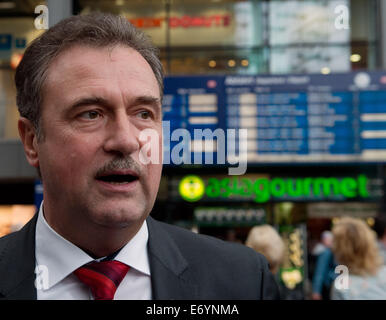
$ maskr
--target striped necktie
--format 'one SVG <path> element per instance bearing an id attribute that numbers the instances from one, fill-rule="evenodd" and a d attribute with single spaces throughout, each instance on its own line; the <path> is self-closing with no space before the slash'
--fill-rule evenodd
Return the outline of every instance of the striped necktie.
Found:
<path id="1" fill-rule="evenodd" d="M 85 284 L 90 288 L 95 300 L 113 300 L 117 288 L 128 271 L 130 267 L 118 261 L 114 260 L 104 261 L 99 262 L 95 261 L 87 264 L 81 267 L 74 271 L 74 274 Z"/>

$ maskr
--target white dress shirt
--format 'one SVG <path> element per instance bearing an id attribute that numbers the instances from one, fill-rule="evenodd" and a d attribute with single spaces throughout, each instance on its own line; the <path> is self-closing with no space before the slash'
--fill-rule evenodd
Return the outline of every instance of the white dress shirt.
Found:
<path id="1" fill-rule="evenodd" d="M 73 273 L 76 269 L 85 264 L 95 260 L 82 250 L 61 236 L 50 227 L 44 217 L 42 204 L 39 211 L 36 229 L 36 265 L 37 279 L 35 282 L 37 289 L 37 300 L 54 300 L 58 299 L 67 300 L 92 300 L 93 298 L 90 289 L 77 278 Z M 128 300 L 132 299 L 141 300 L 148 300 L 152 298 L 151 287 L 150 269 L 147 249 L 148 235 L 148 229 L 145 221 L 138 233 L 120 250 L 115 259 L 131 267 L 119 286 L 115 294 L 114 300 Z"/>

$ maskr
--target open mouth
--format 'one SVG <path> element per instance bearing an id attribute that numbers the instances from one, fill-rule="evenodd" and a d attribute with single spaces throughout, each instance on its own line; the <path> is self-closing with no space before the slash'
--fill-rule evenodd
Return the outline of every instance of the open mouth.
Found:
<path id="1" fill-rule="evenodd" d="M 139 179 L 139 177 L 133 174 L 106 174 L 108 175 L 104 175 L 98 176 L 96 178 L 97 180 L 102 181 L 107 183 L 116 184 L 127 184 L 135 181 Z"/>

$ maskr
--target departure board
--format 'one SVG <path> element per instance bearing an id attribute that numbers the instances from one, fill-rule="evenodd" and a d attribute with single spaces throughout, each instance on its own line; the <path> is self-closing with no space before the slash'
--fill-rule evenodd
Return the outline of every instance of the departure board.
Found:
<path id="1" fill-rule="evenodd" d="M 210 151 L 208 145 L 204 149 L 203 139 L 199 139 L 195 133 L 200 130 L 209 130 L 213 133 L 217 128 L 226 129 L 224 121 L 225 117 L 224 110 L 219 109 L 224 107 L 223 94 L 223 89 L 224 77 L 169 77 L 165 79 L 165 87 L 163 99 L 163 127 L 164 149 L 164 164 L 194 164 L 193 153 L 212 152 L 214 155 L 213 164 L 216 164 L 216 148 L 212 143 Z M 181 150 L 178 146 L 184 147 L 186 151 L 179 162 L 180 157 L 172 156 Z"/>
<path id="2" fill-rule="evenodd" d="M 193 137 L 194 129 L 222 129 L 226 134 L 231 130 L 247 129 L 247 149 L 248 163 L 281 162 L 285 163 L 304 162 L 384 162 L 386 158 L 386 72 L 353 72 L 326 75 L 318 74 L 296 75 L 227 76 L 169 77 L 165 79 L 164 110 L 164 121 L 170 121 L 170 132 L 178 128 L 185 128 Z M 203 151 L 197 139 L 188 142 L 191 148 L 196 147 L 195 152 Z M 168 144 L 166 152 L 170 152 L 174 145 L 179 144 L 178 140 Z M 236 152 L 240 151 L 236 142 Z"/>

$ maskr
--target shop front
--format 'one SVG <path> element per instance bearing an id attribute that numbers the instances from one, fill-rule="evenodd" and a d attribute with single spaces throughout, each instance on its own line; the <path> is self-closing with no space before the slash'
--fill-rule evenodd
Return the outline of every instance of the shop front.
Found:
<path id="1" fill-rule="evenodd" d="M 248 234 L 253 226 L 267 224 L 274 226 L 281 236 L 285 244 L 285 252 L 278 276 L 285 299 L 305 299 L 309 297 L 314 265 L 312 250 L 319 240 L 323 231 L 330 230 L 335 221 L 344 216 L 351 216 L 361 218 L 370 224 L 378 213 L 383 194 L 383 178 L 379 177 L 376 167 L 340 167 L 324 166 L 315 170 L 314 166 L 291 167 L 275 167 L 270 166 L 262 168 L 251 167 L 246 174 L 239 176 L 230 176 L 224 170 L 192 168 L 185 171 L 166 169 L 164 175 L 168 179 L 165 195 L 156 204 L 153 215 L 157 217 L 159 207 L 168 214 L 162 218 L 197 232 L 244 244 Z"/>

